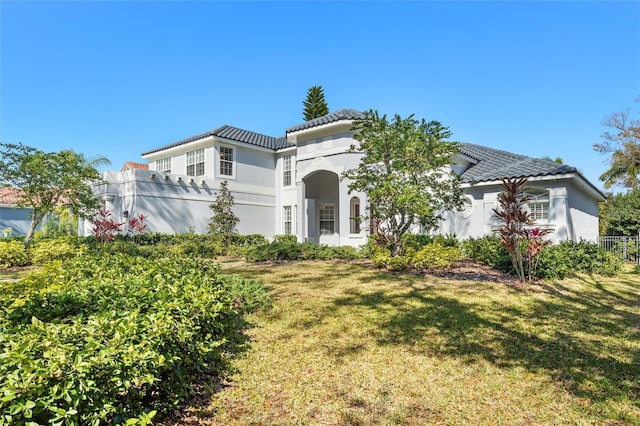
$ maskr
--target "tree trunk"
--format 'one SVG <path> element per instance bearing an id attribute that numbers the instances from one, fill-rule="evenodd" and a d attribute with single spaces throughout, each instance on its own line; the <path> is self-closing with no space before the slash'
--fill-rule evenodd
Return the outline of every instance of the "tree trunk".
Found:
<path id="1" fill-rule="evenodd" d="M 39 218 L 37 214 L 34 211 L 33 217 L 31 222 L 23 244 L 24 244 L 25 251 L 29 247 L 31 240 L 32 240 L 35 233 L 36 226 L 41 222 L 42 218 L 42 217 Z"/>

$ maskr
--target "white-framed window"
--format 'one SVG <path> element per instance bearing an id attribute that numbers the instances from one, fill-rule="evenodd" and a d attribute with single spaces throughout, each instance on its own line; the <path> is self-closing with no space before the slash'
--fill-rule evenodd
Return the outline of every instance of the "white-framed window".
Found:
<path id="1" fill-rule="evenodd" d="M 532 189 L 526 190 L 526 194 L 530 199 L 527 204 L 532 218 L 535 222 L 542 221 L 547 221 L 549 218 L 549 208 L 550 204 L 549 195 L 547 191 Z"/>
<path id="2" fill-rule="evenodd" d="M 230 147 L 220 146 L 219 149 L 220 160 L 219 165 L 219 174 L 225 176 L 234 176 L 234 149 Z"/>
<path id="3" fill-rule="evenodd" d="M 292 207 L 290 206 L 284 206 L 283 209 L 283 233 L 288 235 L 293 234 L 292 221 Z"/>
<path id="4" fill-rule="evenodd" d="M 319 231 L 320 235 L 333 235 L 335 231 L 335 206 L 332 204 L 319 204 Z"/>
<path id="5" fill-rule="evenodd" d="M 360 222 L 361 224 L 360 209 L 360 199 L 357 197 L 352 197 L 350 201 L 350 234 L 359 234 L 361 231 Z"/>
<path id="6" fill-rule="evenodd" d="M 188 152 L 186 156 L 186 165 L 187 163 L 186 174 L 189 176 L 204 176 L 205 172 L 204 149 L 200 149 Z"/>
<path id="7" fill-rule="evenodd" d="M 286 156 L 284 157 L 283 158 L 283 186 L 290 186 L 292 183 L 292 160 L 291 156 Z"/>
<path id="8" fill-rule="evenodd" d="M 157 160 L 156 161 L 156 171 L 163 173 L 171 173 L 171 157 L 168 157 Z"/>

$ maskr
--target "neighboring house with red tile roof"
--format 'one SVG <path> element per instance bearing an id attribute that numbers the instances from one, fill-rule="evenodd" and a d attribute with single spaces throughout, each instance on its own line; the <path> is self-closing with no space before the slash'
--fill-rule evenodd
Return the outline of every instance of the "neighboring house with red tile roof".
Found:
<path id="1" fill-rule="evenodd" d="M 121 167 L 121 172 L 124 172 L 128 170 L 147 170 L 149 169 L 149 165 L 147 164 L 128 161 L 123 165 L 122 169 Z"/>
<path id="2" fill-rule="evenodd" d="M 15 206 L 19 201 L 19 190 L 13 189 L 15 188 L 11 188 L 6 187 L 0 189 L 0 206 Z"/>
<path id="3" fill-rule="evenodd" d="M 31 220 L 32 208 L 17 207 L 20 191 L 13 188 L 0 188 L 0 232 L 2 232 L 1 237 L 3 234 L 20 235 L 24 235 L 27 233 Z M 12 230 L 6 233 L 3 231 L 10 229 Z"/>
<path id="4" fill-rule="evenodd" d="M 148 162 L 148 170 L 128 162 L 120 172 L 104 172 L 103 179 L 108 183 L 96 186 L 96 192 L 117 221 L 139 214 L 148 215 L 149 231 L 167 233 L 206 232 L 212 213 L 209 206 L 215 199 L 222 181 L 226 181 L 235 201 L 234 212 L 240 219 L 237 229 L 242 234 L 260 233 L 269 238 L 277 234 L 294 234 L 299 241 L 312 241 L 324 244 L 358 246 L 366 243 L 369 231 L 357 218 L 367 213 L 368 199 L 364 192 L 348 192 L 349 181 L 340 177 L 343 171 L 357 167 L 363 154 L 348 149 L 356 143 L 352 126 L 354 120 L 364 118 L 364 113 L 351 109 L 343 109 L 289 128 L 282 137 L 274 137 L 226 125 L 141 153 Z M 528 177 L 531 200 L 528 204 L 537 224 L 552 231 L 551 239 L 555 241 L 587 239 L 596 242 L 598 235 L 598 204 L 605 196 L 574 167 L 463 142 L 451 168 L 461 176 L 467 205 L 461 212 L 447 212 L 436 233 L 454 233 L 461 239 L 489 234 L 496 229 L 495 208 L 502 178 Z"/>

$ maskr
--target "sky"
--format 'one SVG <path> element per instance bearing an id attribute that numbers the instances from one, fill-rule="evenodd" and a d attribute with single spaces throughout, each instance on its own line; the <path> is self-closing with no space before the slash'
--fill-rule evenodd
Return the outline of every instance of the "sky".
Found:
<path id="1" fill-rule="evenodd" d="M 559 157 L 579 170 L 600 189 L 599 177 L 607 168 L 608 157 L 593 151 L 593 144 L 601 141 L 605 117 L 631 106 L 640 95 L 640 1 L 453 1 L 449 2 L 321 1 L 55 1 L 1 0 L 0 5 L 0 142 L 25 144 L 48 152 L 71 148 L 91 158 L 105 156 L 112 162 L 108 169 L 119 170 L 126 161 L 146 162 L 141 153 L 227 124 L 272 136 L 283 136 L 286 129 L 302 122 L 302 103 L 310 86 L 322 85 L 330 111 L 350 108 L 440 121 L 452 131 L 452 140 L 478 144 L 534 157 Z"/>

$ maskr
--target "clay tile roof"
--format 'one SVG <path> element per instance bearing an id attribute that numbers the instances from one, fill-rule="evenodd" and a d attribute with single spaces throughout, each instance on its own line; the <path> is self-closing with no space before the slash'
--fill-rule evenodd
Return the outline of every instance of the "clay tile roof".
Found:
<path id="1" fill-rule="evenodd" d="M 244 143 L 268 149 L 277 150 L 289 146 L 285 137 L 278 138 L 226 125 L 220 127 L 161 147 L 142 153 L 143 156 L 175 147 L 208 137 L 218 137 L 230 140 Z"/>
<path id="2" fill-rule="evenodd" d="M 326 115 L 310 120 L 298 125 L 289 128 L 285 131 L 289 133 L 319 126 L 343 120 L 355 120 L 364 118 L 365 114 L 359 111 L 351 109 L 342 109 Z"/>
<path id="3" fill-rule="evenodd" d="M 477 182 L 498 180 L 504 178 L 511 178 L 545 176 L 549 176 L 573 173 L 577 172 L 577 168 L 564 164 L 560 164 L 550 160 L 534 158 L 508 152 L 474 144 L 462 143 L 460 147 L 461 152 L 478 161 L 478 163 L 472 165 L 461 175 L 463 182 Z"/>
<path id="4" fill-rule="evenodd" d="M 124 171 L 128 169 L 135 169 L 148 170 L 150 165 L 146 164 L 140 163 L 128 161 L 123 165 L 121 171 Z"/>
<path id="5" fill-rule="evenodd" d="M 12 188 L 0 188 L 0 204 L 10 205 L 14 205 L 18 203 L 19 199 L 19 190 Z"/>

